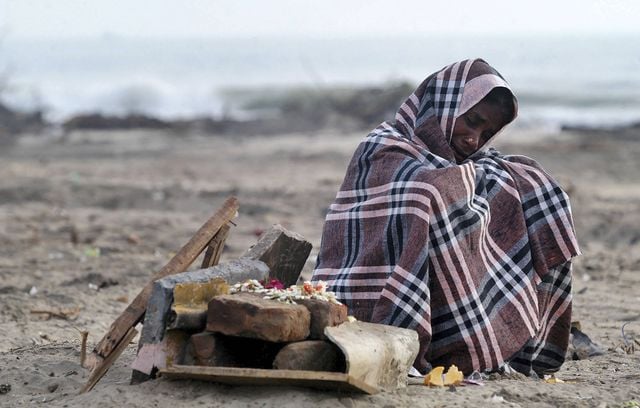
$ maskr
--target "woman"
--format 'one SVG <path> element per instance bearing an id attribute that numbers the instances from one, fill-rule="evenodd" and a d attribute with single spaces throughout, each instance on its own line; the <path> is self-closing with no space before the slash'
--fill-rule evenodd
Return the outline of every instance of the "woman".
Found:
<path id="1" fill-rule="evenodd" d="M 424 373 L 432 366 L 456 364 L 463 372 L 496 370 L 505 363 L 526 374 L 555 372 L 564 361 L 570 328 L 571 300 L 570 258 L 580 254 L 573 229 L 568 197 L 534 160 L 521 156 L 504 156 L 488 147 L 500 130 L 517 116 L 517 102 L 505 79 L 482 59 L 457 62 L 429 76 L 398 109 L 394 123 L 383 122 L 360 143 L 349 165 L 344 181 L 326 218 L 320 252 L 312 280 L 324 280 L 357 319 L 415 329 L 420 337 L 420 351 L 413 366 Z"/>

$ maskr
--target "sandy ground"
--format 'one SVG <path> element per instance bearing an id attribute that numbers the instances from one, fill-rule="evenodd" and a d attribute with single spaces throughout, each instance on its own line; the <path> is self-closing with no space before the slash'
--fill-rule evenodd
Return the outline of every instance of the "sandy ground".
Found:
<path id="1" fill-rule="evenodd" d="M 605 355 L 588 360 L 568 361 L 557 375 L 567 383 L 551 384 L 524 378 L 503 378 L 487 381 L 485 386 L 470 386 L 447 390 L 414 385 L 396 392 L 367 396 L 281 387 L 232 387 L 201 382 L 156 380 L 135 387 L 128 384 L 135 348 L 132 344 L 102 381 L 88 394 L 76 395 L 88 374 L 79 364 L 80 330 L 88 330 L 90 346 L 99 340 L 116 317 L 155 271 L 159 270 L 229 194 L 238 196 L 241 204 L 240 217 L 228 240 L 222 261 L 237 257 L 273 222 L 305 235 L 315 247 L 304 273 L 309 274 L 317 252 L 325 210 L 334 197 L 351 154 L 362 135 L 323 133 L 260 138 L 179 136 L 157 132 L 110 132 L 102 133 L 75 133 L 63 138 L 23 137 L 18 145 L 0 150 L 0 384 L 9 384 L 12 390 L 0 396 L 0 406 L 43 404 L 54 406 L 153 406 L 157 407 L 208 406 L 301 406 L 330 407 L 379 406 L 619 406 L 640 399 L 640 353 L 627 354 L 618 347 L 622 344 L 621 328 L 626 322 L 626 336 L 640 338 L 640 136 L 625 139 L 612 134 L 542 136 L 536 132 L 504 134 L 502 150 L 534 156 L 561 181 L 572 197 L 576 224 L 584 255 L 575 262 L 574 319 L 581 322 L 583 330 L 607 351 Z M 31 311 L 54 308 L 78 311 L 71 319 L 49 318 Z"/>

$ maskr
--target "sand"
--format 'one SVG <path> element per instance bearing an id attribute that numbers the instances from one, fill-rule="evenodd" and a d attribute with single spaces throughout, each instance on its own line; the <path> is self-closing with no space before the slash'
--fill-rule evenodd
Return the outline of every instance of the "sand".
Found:
<path id="1" fill-rule="evenodd" d="M 578 235 L 584 255 L 576 260 L 574 271 L 574 319 L 607 353 L 589 360 L 567 361 L 557 376 L 567 383 L 552 384 L 516 376 L 487 380 L 485 385 L 438 389 L 417 385 L 393 392 L 370 396 L 282 387 L 233 387 L 194 381 L 157 380 L 135 386 L 129 385 L 130 367 L 136 349 L 133 343 L 91 393 L 76 395 L 89 373 L 79 365 L 80 330 L 89 330 L 89 345 L 95 344 L 130 300 L 229 195 L 239 196 L 241 213 L 225 247 L 222 261 L 236 258 L 269 226 L 276 222 L 309 238 L 315 247 L 303 274 L 309 275 L 317 253 L 324 214 L 340 183 L 350 155 L 363 134 L 342 134 L 335 132 L 263 137 L 178 136 L 162 132 L 124 131 L 75 133 L 62 137 L 25 136 L 12 148 L 2 147 L 0 159 L 0 384 L 9 384 L 12 390 L 0 396 L 0 406 L 18 406 L 45 403 L 49 406 L 153 406 L 157 407 L 208 406 L 412 407 L 417 406 L 618 406 L 640 398 L 640 353 L 628 354 L 622 350 L 621 326 L 626 323 L 626 336 L 640 338 L 640 137 L 631 138 L 604 133 L 580 134 L 545 134 L 514 131 L 502 137 L 501 150 L 535 157 L 561 182 L 571 195 Z M 30 310 L 51 308 L 77 312 L 71 319 L 47 318 Z"/>

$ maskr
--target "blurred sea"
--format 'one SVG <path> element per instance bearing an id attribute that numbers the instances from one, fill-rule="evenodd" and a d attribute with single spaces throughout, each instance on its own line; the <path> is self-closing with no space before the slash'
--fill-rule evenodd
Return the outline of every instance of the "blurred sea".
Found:
<path id="1" fill-rule="evenodd" d="M 22 108 L 44 108 L 50 120 L 59 120 L 80 112 L 124 113 L 136 111 L 168 118 L 230 114 L 239 117 L 245 114 L 229 95 L 239 91 L 270 90 L 291 87 L 328 88 L 338 86 L 381 85 L 388 82 L 406 80 L 417 84 L 430 73 L 454 61 L 471 57 L 482 57 L 499 70 L 512 85 L 520 101 L 520 127 L 556 127 L 562 125 L 620 125 L 640 121 L 640 36 L 530 36 L 416 37 L 299 38 L 189 39 L 143 39 L 105 35 L 99 38 L 18 40 L 7 36 L 0 43 L 0 70 L 8 79 L 8 88 L 2 93 L 5 103 Z"/>

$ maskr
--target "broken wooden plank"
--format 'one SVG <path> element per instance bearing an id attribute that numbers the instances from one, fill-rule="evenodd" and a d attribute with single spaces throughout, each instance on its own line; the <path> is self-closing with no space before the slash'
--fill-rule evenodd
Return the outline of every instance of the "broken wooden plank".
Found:
<path id="1" fill-rule="evenodd" d="M 259 241 L 245 252 L 241 257 L 261 260 L 269 266 L 271 273 L 270 277 L 277 279 L 287 287 L 296 284 L 307 259 L 313 246 L 301 235 L 286 229 L 280 225 L 275 224 L 260 237 Z"/>
<path id="2" fill-rule="evenodd" d="M 134 328 L 130 328 L 125 335 L 122 340 L 111 353 L 110 355 L 105 358 L 99 366 L 90 373 L 89 379 L 79 393 L 80 394 L 90 391 L 106 373 L 117 358 L 126 348 L 131 342 L 137 333 L 137 332 Z"/>
<path id="3" fill-rule="evenodd" d="M 234 385 L 243 385 L 300 386 L 314 388 L 373 394 L 380 391 L 376 388 L 344 373 L 294 370 L 281 370 L 246 368 L 224 367 L 211 367 L 175 365 L 159 371 L 162 376 L 172 379 L 194 379 Z"/>
<path id="4" fill-rule="evenodd" d="M 92 369 L 92 376 L 94 371 L 102 371 L 104 361 L 118 350 L 121 343 L 131 328 L 141 321 L 146 311 L 146 306 L 152 291 L 154 280 L 185 271 L 200 254 L 212 239 L 214 235 L 236 215 L 239 207 L 238 200 L 234 197 L 229 197 L 221 208 L 214 214 L 160 271 L 153 276 L 151 280 L 113 323 L 107 333 L 95 347 L 89 358 L 88 364 Z"/>
<path id="5" fill-rule="evenodd" d="M 201 269 L 208 268 L 218 264 L 221 255 L 224 248 L 225 242 L 228 236 L 230 229 L 229 224 L 224 224 L 212 239 L 208 245 L 201 265 Z"/>

